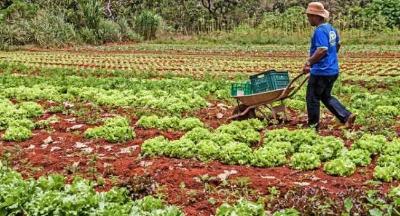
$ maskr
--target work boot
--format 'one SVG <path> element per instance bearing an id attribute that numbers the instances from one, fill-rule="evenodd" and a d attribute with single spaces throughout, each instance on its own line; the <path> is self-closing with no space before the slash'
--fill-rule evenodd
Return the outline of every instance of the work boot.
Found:
<path id="1" fill-rule="evenodd" d="M 345 127 L 348 128 L 352 128 L 356 119 L 356 115 L 355 114 L 351 114 L 347 119 L 346 124 L 345 122 Z"/>

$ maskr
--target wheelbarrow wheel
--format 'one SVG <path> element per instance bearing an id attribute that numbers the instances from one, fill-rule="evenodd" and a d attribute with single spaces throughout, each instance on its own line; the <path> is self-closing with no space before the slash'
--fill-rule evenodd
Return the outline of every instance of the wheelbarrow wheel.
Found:
<path id="1" fill-rule="evenodd" d="M 256 112 L 255 108 L 251 108 L 247 113 L 236 118 L 233 120 L 245 120 L 253 118 L 256 118 Z M 239 104 L 241 105 L 236 106 L 232 113 L 233 117 L 235 115 L 237 115 L 245 111 L 245 110 L 249 107 L 243 104 Z"/>

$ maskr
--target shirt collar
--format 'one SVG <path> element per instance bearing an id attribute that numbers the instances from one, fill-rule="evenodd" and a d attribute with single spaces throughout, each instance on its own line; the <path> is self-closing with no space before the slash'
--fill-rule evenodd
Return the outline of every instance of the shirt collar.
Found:
<path id="1" fill-rule="evenodd" d="M 321 24 L 317 26 L 317 28 L 321 26 L 326 25 L 329 23 L 327 22 L 323 22 L 325 23 L 321 23 Z"/>

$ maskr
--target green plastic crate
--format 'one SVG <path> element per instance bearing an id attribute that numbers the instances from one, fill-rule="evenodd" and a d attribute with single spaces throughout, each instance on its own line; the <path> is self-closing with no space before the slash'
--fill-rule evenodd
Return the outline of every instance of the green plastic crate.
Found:
<path id="1" fill-rule="evenodd" d="M 253 93 L 252 90 L 251 83 L 248 81 L 244 83 L 233 83 L 231 87 L 231 96 L 235 97 L 238 96 L 251 95 Z"/>
<path id="2" fill-rule="evenodd" d="M 252 92 L 257 93 L 275 90 L 285 88 L 288 86 L 289 82 L 289 75 L 288 71 L 282 71 L 271 70 L 250 76 Z"/>

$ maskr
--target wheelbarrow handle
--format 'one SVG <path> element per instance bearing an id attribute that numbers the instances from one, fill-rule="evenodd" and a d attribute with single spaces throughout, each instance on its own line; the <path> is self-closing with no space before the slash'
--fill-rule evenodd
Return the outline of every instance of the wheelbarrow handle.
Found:
<path id="1" fill-rule="evenodd" d="M 293 79 L 291 81 L 285 89 L 277 100 L 281 100 L 285 98 L 289 98 L 293 96 L 305 83 L 308 80 L 309 76 L 310 75 L 302 72 Z M 289 91 L 289 90 L 295 82 L 303 76 L 306 75 L 306 77 L 301 83 L 301 84 L 294 89 L 291 94 L 287 95 L 287 91 Z"/>

